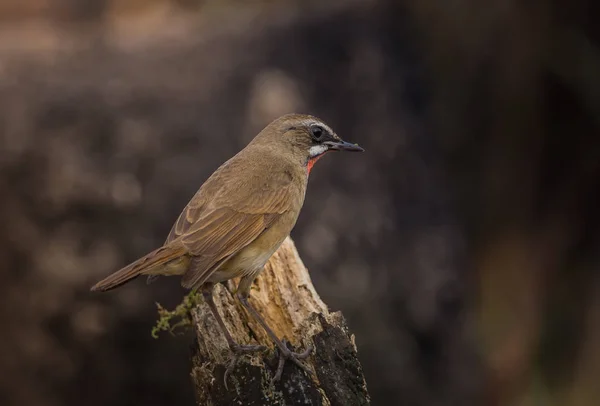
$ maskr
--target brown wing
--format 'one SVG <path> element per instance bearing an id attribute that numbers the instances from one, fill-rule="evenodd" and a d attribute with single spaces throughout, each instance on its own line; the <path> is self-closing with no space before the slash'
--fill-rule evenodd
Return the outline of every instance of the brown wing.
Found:
<path id="1" fill-rule="evenodd" d="M 180 215 L 174 224 L 166 240 L 164 245 L 166 245 L 184 234 L 189 228 L 199 217 L 204 202 L 203 195 L 198 191 L 191 200 Z"/>
<path id="2" fill-rule="evenodd" d="M 182 285 L 187 288 L 198 286 L 203 282 L 217 269 L 216 265 L 220 265 L 222 260 L 233 255 L 256 239 L 267 228 L 271 225 L 276 215 L 266 215 L 239 213 L 229 209 L 220 209 L 205 218 L 200 219 L 197 224 L 201 226 L 182 236 L 183 243 L 191 252 L 196 253 L 194 264 L 184 275 L 182 279 Z"/>
<path id="3" fill-rule="evenodd" d="M 259 237 L 264 230 L 271 226 L 278 216 L 290 209 L 297 199 L 300 189 L 295 187 L 289 172 L 276 172 L 249 170 L 240 172 L 237 161 L 233 160 L 226 163 L 209 178 L 187 206 L 174 225 L 166 243 L 179 238 L 190 253 L 195 256 L 194 265 L 182 278 L 182 285 L 187 288 L 198 286 L 202 283 L 222 264 L 223 260 L 233 255 Z M 261 172 L 265 174 L 261 177 L 253 175 Z"/>

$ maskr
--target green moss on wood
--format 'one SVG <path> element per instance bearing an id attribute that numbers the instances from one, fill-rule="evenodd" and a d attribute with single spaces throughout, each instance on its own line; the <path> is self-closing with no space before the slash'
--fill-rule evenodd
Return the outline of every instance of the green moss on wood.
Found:
<path id="1" fill-rule="evenodd" d="M 185 328 L 193 325 L 193 321 L 191 312 L 201 301 L 202 295 L 193 290 L 184 297 L 182 302 L 171 311 L 164 308 L 160 303 L 156 303 L 159 318 L 158 319 L 155 326 L 152 329 L 151 334 L 153 338 L 158 339 L 159 332 L 163 331 L 167 331 L 171 334 L 174 335 L 177 329 L 185 329 Z"/>

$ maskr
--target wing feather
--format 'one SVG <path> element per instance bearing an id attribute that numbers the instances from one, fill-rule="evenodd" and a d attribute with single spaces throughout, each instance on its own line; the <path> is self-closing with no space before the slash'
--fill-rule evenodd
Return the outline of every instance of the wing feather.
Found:
<path id="1" fill-rule="evenodd" d="M 221 261 L 234 255 L 257 238 L 268 226 L 263 215 L 249 215 L 224 209 L 232 215 L 218 230 L 201 230 L 192 234 L 185 234 L 182 238 L 183 244 L 193 253 L 201 253 L 196 256 L 194 267 L 189 269 L 182 278 L 182 285 L 187 288 L 201 285 L 221 264 Z"/>
<path id="2" fill-rule="evenodd" d="M 194 259 L 194 263 L 182 278 L 182 285 L 188 288 L 200 285 L 229 258 L 234 255 L 257 238 L 276 221 L 279 216 L 302 202 L 297 197 L 303 197 L 305 183 L 291 181 L 295 178 L 290 170 L 276 171 L 247 168 L 249 161 L 256 165 L 272 164 L 272 161 L 246 156 L 243 162 L 236 156 L 221 166 L 204 184 L 192 199 L 174 224 L 165 243 L 180 239 Z M 243 171 L 240 167 L 242 164 L 246 166 Z M 257 173 L 267 174 L 257 177 Z"/>

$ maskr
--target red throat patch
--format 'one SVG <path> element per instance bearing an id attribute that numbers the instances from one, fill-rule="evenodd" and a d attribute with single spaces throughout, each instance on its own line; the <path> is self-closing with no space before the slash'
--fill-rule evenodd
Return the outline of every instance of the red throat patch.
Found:
<path id="1" fill-rule="evenodd" d="M 315 157 L 309 159 L 307 163 L 307 175 L 309 175 L 314 165 L 321 157 L 327 153 L 327 151 Z"/>

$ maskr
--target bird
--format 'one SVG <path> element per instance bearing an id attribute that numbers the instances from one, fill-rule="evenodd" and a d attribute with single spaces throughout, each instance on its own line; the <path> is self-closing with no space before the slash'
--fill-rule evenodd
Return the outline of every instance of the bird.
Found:
<path id="1" fill-rule="evenodd" d="M 289 360 L 310 374 L 310 370 L 300 361 L 311 355 L 311 347 L 300 353 L 290 351 L 286 341 L 278 337 L 248 300 L 252 284 L 270 258 L 290 234 L 295 225 L 305 199 L 309 176 L 315 163 L 326 154 L 333 151 L 345 151 L 364 152 L 362 147 L 342 140 L 324 121 L 312 115 L 292 113 L 281 116 L 269 123 L 245 147 L 215 170 L 202 185 L 180 214 L 162 246 L 108 276 L 94 285 L 91 291 L 109 291 L 143 275 L 148 276 L 148 284 L 161 275 L 180 275 L 182 288 L 199 290 L 225 337 L 233 356 L 224 376 L 225 384 L 239 357 L 248 353 L 263 351 L 267 348 L 261 345 L 242 345 L 234 341 L 218 311 L 213 298 L 214 285 L 240 277 L 235 295 L 251 317 L 259 323 L 279 350 L 279 364 L 272 380 L 280 380 L 285 362 Z"/>

